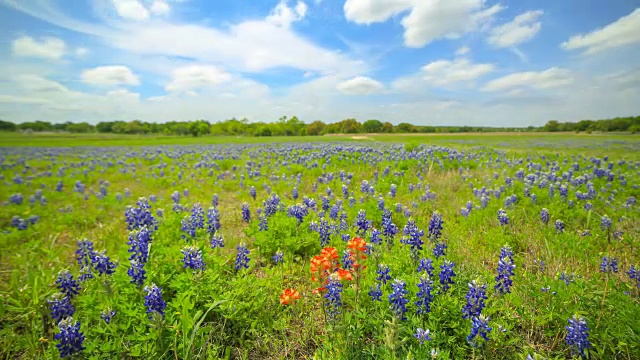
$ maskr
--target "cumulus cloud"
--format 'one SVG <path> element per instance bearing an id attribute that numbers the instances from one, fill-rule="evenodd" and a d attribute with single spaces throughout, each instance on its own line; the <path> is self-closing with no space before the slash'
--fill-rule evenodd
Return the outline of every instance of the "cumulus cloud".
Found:
<path id="1" fill-rule="evenodd" d="M 375 80 L 368 77 L 358 76 L 351 79 L 342 82 L 337 85 L 337 89 L 341 91 L 342 93 L 350 95 L 367 95 L 381 91 L 385 87 L 381 83 Z"/>
<path id="2" fill-rule="evenodd" d="M 139 85 L 139 79 L 127 66 L 119 65 L 115 65 L 111 66 L 101 66 L 91 69 L 84 70 L 81 75 L 81 78 L 84 83 L 94 85 Z"/>
<path id="3" fill-rule="evenodd" d="M 432 0 L 399 0 L 395 1 L 381 0 L 346 0 L 344 7 L 344 12 L 347 19 L 358 24 L 368 24 L 387 21 L 392 16 L 408 11 L 408 15 L 404 16 L 401 21 L 404 28 L 404 42 L 406 46 L 420 48 L 435 40 L 444 38 L 453 39 L 458 38 L 466 33 L 482 29 L 491 22 L 495 14 L 505 9 L 500 5 L 496 5 L 486 8 L 484 0 L 462 0 L 454 1 Z"/>
<path id="4" fill-rule="evenodd" d="M 149 9 L 152 14 L 161 16 L 163 15 L 167 15 L 170 11 L 170 7 L 166 1 L 162 0 L 154 0 L 152 4 Z"/>
<path id="5" fill-rule="evenodd" d="M 572 50 L 583 49 L 585 54 L 594 54 L 605 50 L 633 44 L 640 43 L 640 8 L 637 8 L 631 13 L 604 27 L 582 35 L 576 35 L 560 45 L 564 50 Z"/>
<path id="6" fill-rule="evenodd" d="M 149 18 L 149 12 L 145 6 L 141 2 L 137 0 L 112 0 L 115 9 L 118 15 L 122 17 L 122 18 L 139 21 L 145 20 Z"/>
<path id="7" fill-rule="evenodd" d="M 15 56 L 32 57 L 55 60 L 61 59 L 65 54 L 66 50 L 66 45 L 64 41 L 60 39 L 52 37 L 47 37 L 43 38 L 39 41 L 29 36 L 21 36 L 13 41 L 12 46 L 12 52 Z"/>
<path id="8" fill-rule="evenodd" d="M 534 38 L 541 28 L 541 23 L 538 19 L 543 15 L 543 11 L 539 10 L 528 11 L 515 17 L 512 21 L 496 27 L 492 29 L 488 38 L 487 37 L 487 42 L 495 47 L 501 48 L 510 47 L 529 41 Z"/>
<path id="9" fill-rule="evenodd" d="M 444 86 L 457 82 L 473 80 L 491 72 L 495 70 L 495 65 L 486 63 L 480 64 L 476 64 L 466 59 L 456 59 L 454 60 L 439 60 L 425 65 L 422 69 L 424 79 L 431 84 Z"/>
<path id="10" fill-rule="evenodd" d="M 266 21 L 279 26 L 288 27 L 294 22 L 302 20 L 306 15 L 308 8 L 306 4 L 299 0 L 294 8 L 289 7 L 286 0 L 281 0 L 271 12 L 269 16 L 266 19 Z"/>
<path id="11" fill-rule="evenodd" d="M 510 74 L 490 81 L 483 87 L 483 91 L 504 91 L 522 87 L 526 88 L 541 89 L 546 89 L 568 85 L 574 82 L 573 74 L 568 69 L 553 67 L 540 72 L 529 71 L 531 72 L 522 72 Z"/>
<path id="12" fill-rule="evenodd" d="M 184 66 L 173 71 L 171 80 L 165 87 L 166 90 L 172 92 L 183 92 L 196 89 L 213 86 L 226 82 L 231 80 L 231 75 L 214 66 L 194 65 Z"/>
<path id="13" fill-rule="evenodd" d="M 459 56 L 463 56 L 469 54 L 471 50 L 470 48 L 466 46 L 462 46 L 456 50 L 455 55 Z"/>

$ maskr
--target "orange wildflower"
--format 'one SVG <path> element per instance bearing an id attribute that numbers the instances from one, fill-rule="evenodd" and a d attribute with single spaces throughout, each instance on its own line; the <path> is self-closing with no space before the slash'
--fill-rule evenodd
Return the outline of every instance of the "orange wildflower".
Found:
<path id="1" fill-rule="evenodd" d="M 348 248 L 356 251 L 363 252 L 366 250 L 366 241 L 362 238 L 354 237 L 353 239 L 348 242 Z"/>
<path id="2" fill-rule="evenodd" d="M 330 262 L 334 260 L 337 260 L 339 256 L 338 253 L 337 249 L 333 247 L 325 247 L 321 252 L 321 256 L 323 256 L 329 260 Z"/>
<path id="3" fill-rule="evenodd" d="M 284 289 L 281 295 L 280 296 L 280 303 L 283 305 L 292 305 L 295 301 L 296 300 L 300 299 L 300 296 L 297 290 L 289 288 L 288 289 Z"/>
<path id="4" fill-rule="evenodd" d="M 339 269 L 333 274 L 336 274 L 339 280 L 353 280 L 353 277 L 351 272 L 347 270 L 343 269 Z"/>

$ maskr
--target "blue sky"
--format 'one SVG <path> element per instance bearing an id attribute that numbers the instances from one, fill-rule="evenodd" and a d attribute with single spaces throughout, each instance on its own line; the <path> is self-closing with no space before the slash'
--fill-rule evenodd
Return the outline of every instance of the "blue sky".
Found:
<path id="1" fill-rule="evenodd" d="M 205 119 L 214 121 L 243 116 L 253 121 L 273 121 L 283 115 L 296 115 L 304 121 L 336 121 L 350 117 L 427 125 L 468 125 L 517 126 L 540 125 L 551 119 L 570 121 L 640 114 L 640 1 L 623 0 L 503 0 L 279 0 L 0 0 L 0 102 L 0 118 L 19 122 L 40 119 L 54 122 L 144 119 L 150 121 Z"/>

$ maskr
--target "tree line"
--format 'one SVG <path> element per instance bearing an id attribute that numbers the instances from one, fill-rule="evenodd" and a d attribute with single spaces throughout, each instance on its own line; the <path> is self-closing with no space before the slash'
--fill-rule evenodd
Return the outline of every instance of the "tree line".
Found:
<path id="1" fill-rule="evenodd" d="M 231 119 L 212 123 L 206 120 L 184 121 L 173 121 L 162 123 L 145 122 L 140 120 L 126 121 L 110 121 L 100 122 L 94 125 L 84 122 L 53 123 L 41 120 L 17 124 L 12 122 L 0 120 L 0 131 L 92 133 L 137 134 L 154 134 L 196 136 L 212 135 L 225 136 L 312 136 L 328 134 L 385 133 L 453 133 L 476 132 L 534 132 L 538 131 L 559 132 L 567 131 L 588 132 L 640 132 L 640 116 L 598 120 L 584 120 L 577 122 L 562 122 L 551 120 L 541 127 L 530 126 L 525 128 L 511 127 L 434 126 L 419 126 L 404 122 L 394 125 L 390 123 L 372 119 L 361 123 L 355 119 L 346 119 L 332 123 L 316 121 L 307 124 L 296 117 L 284 116 L 274 122 L 250 122 L 246 119 Z"/>

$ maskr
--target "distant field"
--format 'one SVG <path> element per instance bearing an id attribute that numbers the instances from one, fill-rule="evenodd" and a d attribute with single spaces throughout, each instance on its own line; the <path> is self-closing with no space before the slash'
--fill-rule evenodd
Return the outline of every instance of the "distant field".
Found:
<path id="1" fill-rule="evenodd" d="M 0 146 L 13 146 L 62 147 L 87 146 L 95 147 L 108 146 L 145 146 L 168 145 L 192 145 L 252 143 L 317 142 L 372 142 L 401 143 L 415 145 L 434 145 L 464 147 L 487 146 L 501 149 L 553 151 L 562 149 L 564 151 L 579 152 L 585 155 L 597 154 L 603 151 L 624 151 L 629 156 L 637 156 L 634 152 L 640 152 L 640 135 L 620 134 L 535 133 L 472 133 L 450 134 L 349 134 L 297 137 L 259 137 L 227 136 L 221 137 L 211 136 L 201 137 L 150 135 L 79 134 L 41 133 L 32 134 L 0 133 Z"/>

